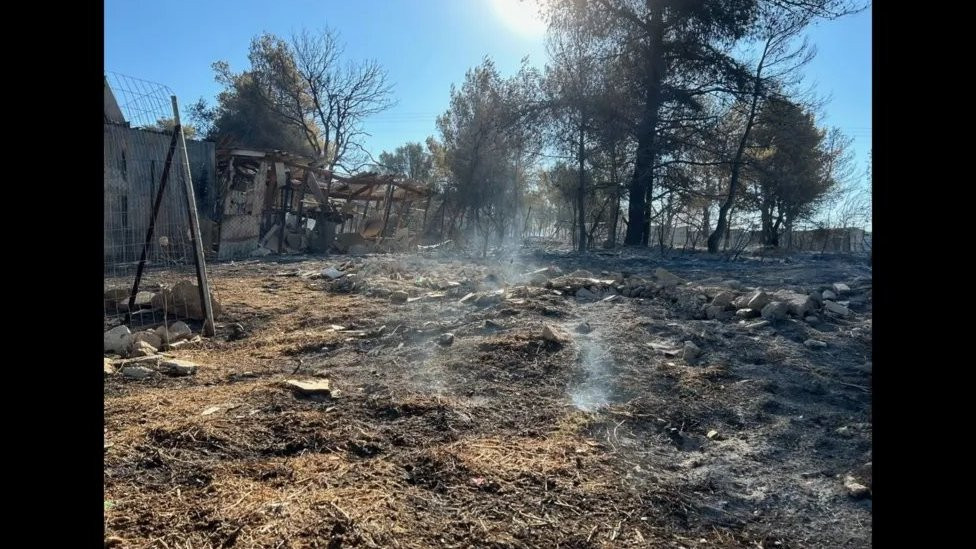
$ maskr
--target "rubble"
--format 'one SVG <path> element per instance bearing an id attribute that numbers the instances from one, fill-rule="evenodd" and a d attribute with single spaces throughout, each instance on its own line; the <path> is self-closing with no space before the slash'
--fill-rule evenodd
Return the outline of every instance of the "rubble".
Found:
<path id="1" fill-rule="evenodd" d="M 572 340 L 569 335 L 553 325 L 545 324 L 542 333 L 542 339 L 554 343 L 565 344 Z"/>
<path id="2" fill-rule="evenodd" d="M 849 309 L 843 305 L 840 304 L 833 301 L 824 301 L 824 311 L 831 314 L 841 317 L 846 317 L 850 315 Z"/>
<path id="3" fill-rule="evenodd" d="M 687 362 L 692 362 L 701 356 L 703 352 L 700 348 L 691 341 L 685 341 L 682 351 L 682 358 Z"/>
<path id="4" fill-rule="evenodd" d="M 195 374 L 198 368 L 198 365 L 189 361 L 177 359 L 168 359 L 160 362 L 159 369 L 162 373 L 173 376 L 187 376 Z"/>
<path id="5" fill-rule="evenodd" d="M 684 284 L 686 281 L 667 270 L 659 266 L 654 272 L 655 279 L 660 283 L 666 287 L 669 287 Z"/>
<path id="6" fill-rule="evenodd" d="M 870 498 L 871 490 L 867 487 L 860 483 L 851 475 L 847 475 L 844 479 L 844 486 L 851 498 L 858 499 Z"/>
<path id="7" fill-rule="evenodd" d="M 126 351 L 126 356 L 135 358 L 140 357 L 145 357 L 155 355 L 157 352 L 157 348 L 144 340 L 136 340 L 129 345 Z"/>
<path id="8" fill-rule="evenodd" d="M 736 318 L 749 319 L 754 318 L 759 316 L 760 312 L 747 308 L 740 308 L 735 313 Z"/>
<path id="9" fill-rule="evenodd" d="M 724 291 L 716 295 L 712 300 L 711 305 L 715 307 L 719 307 L 723 309 L 730 307 L 733 301 L 737 297 L 733 292 Z"/>
<path id="10" fill-rule="evenodd" d="M 172 312 L 182 317 L 198 320 L 203 320 L 205 317 L 200 298 L 200 291 L 198 286 L 192 282 L 184 280 L 177 283 L 171 288 L 163 290 L 152 297 L 151 304 L 154 309 Z M 222 314 L 222 308 L 211 290 L 211 302 L 213 313 L 215 318 Z"/>
<path id="11" fill-rule="evenodd" d="M 144 366 L 124 366 L 121 371 L 123 377 L 131 379 L 145 379 L 153 376 L 156 372 L 154 370 Z"/>
<path id="12" fill-rule="evenodd" d="M 296 393 L 306 396 L 322 396 L 335 397 L 337 392 L 332 389 L 330 383 L 329 379 L 321 379 L 302 381 L 291 379 L 281 383 L 284 387 L 290 389 Z"/>
<path id="13" fill-rule="evenodd" d="M 761 314 L 762 318 L 773 322 L 786 319 L 789 310 L 789 306 L 787 303 L 780 301 L 772 301 L 762 308 Z"/>
<path id="14" fill-rule="evenodd" d="M 169 325 L 169 327 L 163 326 L 158 327 L 155 331 L 156 335 L 160 338 L 162 343 L 170 343 L 182 340 L 187 339 L 193 336 L 193 333 L 189 326 L 183 321 L 176 321 Z"/>
<path id="15" fill-rule="evenodd" d="M 129 345 L 128 337 L 132 334 L 127 326 L 122 325 L 114 328 L 104 333 L 103 339 L 104 345 L 104 352 L 118 354 L 122 354 Z"/>
<path id="16" fill-rule="evenodd" d="M 745 306 L 750 309 L 760 312 L 772 301 L 771 297 L 761 290 L 757 290 L 751 294 Z"/>

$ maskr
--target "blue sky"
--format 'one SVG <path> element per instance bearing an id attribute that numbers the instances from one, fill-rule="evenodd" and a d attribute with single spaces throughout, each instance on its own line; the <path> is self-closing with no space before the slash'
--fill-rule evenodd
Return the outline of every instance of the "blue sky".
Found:
<path id="1" fill-rule="evenodd" d="M 105 69 L 164 84 L 173 89 L 184 106 L 202 96 L 211 101 L 219 89 L 210 66 L 214 60 L 227 60 L 235 71 L 247 68 L 247 48 L 252 36 L 267 31 L 286 37 L 293 31 L 327 25 L 340 31 L 349 59 L 377 59 L 389 72 L 398 106 L 368 120 L 364 129 L 371 134 L 365 145 L 374 155 L 409 141 L 419 141 L 436 133 L 434 119 L 447 108 L 451 83 L 460 84 L 466 70 L 490 54 L 504 76 L 515 72 L 524 55 L 541 67 L 545 62 L 544 38 L 523 18 L 501 15 L 499 6 L 511 0 L 286 0 L 272 3 L 254 0 L 204 1 L 170 0 L 160 4 L 127 0 L 105 0 Z M 816 83 L 818 95 L 831 97 L 821 123 L 839 127 L 853 138 L 859 174 L 864 172 L 871 143 L 871 10 L 815 26 L 809 34 L 819 53 L 807 69 L 808 83 Z"/>

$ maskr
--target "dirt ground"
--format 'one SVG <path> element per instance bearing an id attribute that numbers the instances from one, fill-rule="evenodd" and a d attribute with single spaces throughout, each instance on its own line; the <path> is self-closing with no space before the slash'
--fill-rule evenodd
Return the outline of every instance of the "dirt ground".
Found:
<path id="1" fill-rule="evenodd" d="M 696 254 L 664 259 L 653 253 L 628 250 L 585 255 L 539 251 L 485 260 L 401 255 L 256 260 L 212 266 L 212 279 L 225 312 L 216 337 L 167 353 L 201 364 L 196 376 L 134 380 L 107 374 L 104 386 L 105 441 L 104 468 L 106 545 L 122 547 L 202 548 L 209 547 L 872 547 L 871 494 L 851 495 L 850 481 L 871 487 L 871 270 L 864 259 L 801 257 L 723 261 Z M 821 315 L 815 324 L 792 318 L 756 329 L 736 318 L 707 320 L 700 308 L 721 289 L 821 291 L 837 281 L 850 285 L 850 318 Z M 649 297 L 582 300 L 524 274 L 545 267 L 588 270 L 596 279 L 646 277 L 662 266 L 690 283 Z M 331 397 L 301 397 L 282 385 L 282 381 L 324 379 L 339 391 Z M 704 351 L 700 359 L 688 363 L 678 351 L 689 340 Z M 542 339 L 546 322 L 569 335 L 566 344 Z M 348 274 L 336 280 L 306 275 L 334 266 Z M 228 341 L 232 323 L 241 323 L 248 337 Z M 421 299 L 397 302 L 396 290 Z M 807 348 L 805 340 L 825 341 L 826 348 Z M 458 302 L 471 291 L 479 298 Z"/>

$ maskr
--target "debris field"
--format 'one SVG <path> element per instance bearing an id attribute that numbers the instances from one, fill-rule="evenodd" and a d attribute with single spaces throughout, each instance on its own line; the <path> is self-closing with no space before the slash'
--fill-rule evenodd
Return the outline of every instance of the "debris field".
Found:
<path id="1" fill-rule="evenodd" d="M 871 268 L 850 258 L 802 255 L 787 259 L 747 258 L 732 262 L 693 253 L 665 259 L 649 249 L 577 254 L 525 249 L 517 254 L 480 259 L 431 253 L 259 259 L 210 266 L 220 312 L 215 338 L 199 338 L 200 326 L 179 322 L 150 331 L 108 330 L 105 337 L 105 533 L 107 546 L 184 548 L 227 547 L 871 547 L 872 442 Z"/>

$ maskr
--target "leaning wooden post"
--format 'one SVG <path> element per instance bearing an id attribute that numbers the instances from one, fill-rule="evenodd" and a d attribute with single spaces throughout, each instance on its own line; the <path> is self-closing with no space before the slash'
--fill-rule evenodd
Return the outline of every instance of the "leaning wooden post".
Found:
<path id="1" fill-rule="evenodd" d="M 195 264 L 199 290 L 205 316 L 205 321 L 203 329 L 204 335 L 211 337 L 215 335 L 215 328 L 212 305 L 210 297 L 210 289 L 207 274 L 197 211 L 186 144 L 182 129 L 176 95 L 171 97 L 175 126 L 175 131 L 178 136 L 179 142 L 183 150 L 182 159 L 186 171 L 184 181 L 186 191 L 187 207 L 190 224 L 191 238 L 195 254 Z"/>

